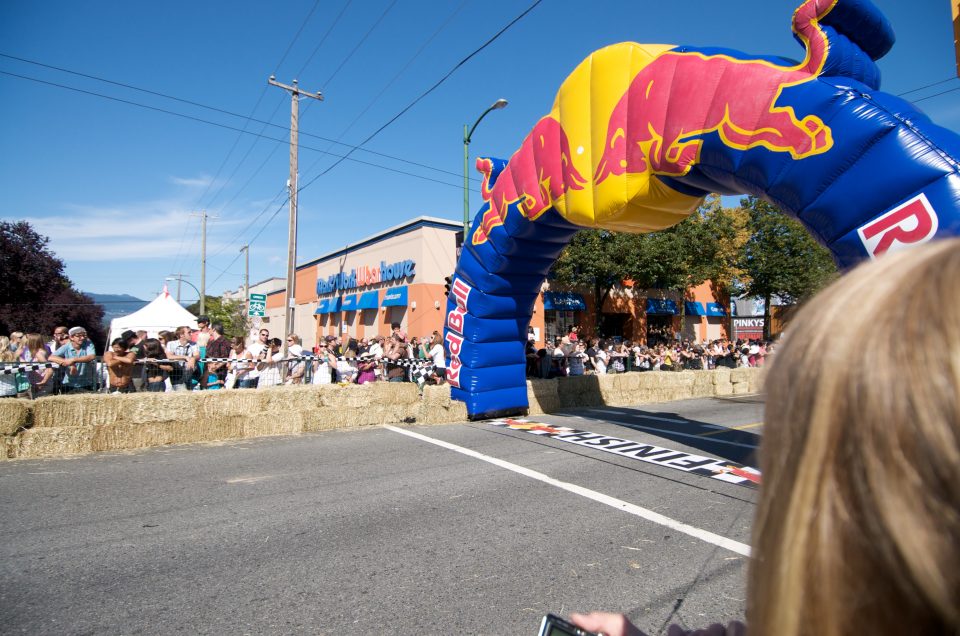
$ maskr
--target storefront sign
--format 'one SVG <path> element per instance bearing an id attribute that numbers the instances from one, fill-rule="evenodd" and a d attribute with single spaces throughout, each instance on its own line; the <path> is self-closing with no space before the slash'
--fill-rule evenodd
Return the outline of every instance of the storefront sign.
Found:
<path id="1" fill-rule="evenodd" d="M 744 317 L 740 318 L 733 318 L 732 321 L 734 334 L 734 338 L 745 339 L 759 339 L 763 337 L 764 321 L 764 317 Z"/>
<path id="2" fill-rule="evenodd" d="M 379 267 L 362 267 L 353 269 L 349 272 L 343 272 L 324 278 L 318 276 L 316 289 L 318 295 L 372 285 L 385 282 L 398 281 L 407 278 L 412 278 L 415 274 L 415 260 L 405 260 L 391 264 L 381 261 Z"/>

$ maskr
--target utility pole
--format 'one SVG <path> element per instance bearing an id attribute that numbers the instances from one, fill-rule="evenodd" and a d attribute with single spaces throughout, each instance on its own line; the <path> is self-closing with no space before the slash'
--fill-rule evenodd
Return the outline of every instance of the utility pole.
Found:
<path id="1" fill-rule="evenodd" d="M 245 256 L 244 293 L 246 314 L 249 314 L 249 243 L 240 248 L 240 252 L 244 252 Z"/>
<path id="2" fill-rule="evenodd" d="M 206 227 L 208 218 L 218 218 L 218 217 L 208 215 L 205 210 L 199 213 L 191 214 L 191 216 L 197 216 L 201 217 L 202 231 L 201 260 L 201 280 L 199 292 L 200 296 L 199 301 L 199 315 L 205 314 L 205 289 L 206 267 Z"/>
<path id="3" fill-rule="evenodd" d="M 290 207 L 289 211 L 288 255 L 285 307 L 285 336 L 294 332 L 295 280 L 295 272 L 297 229 L 298 160 L 298 117 L 300 95 L 323 101 L 321 92 L 312 93 L 304 92 L 297 86 L 298 82 L 294 78 L 292 86 L 283 84 L 276 81 L 275 76 L 271 75 L 268 80 L 269 84 L 283 89 L 291 93 L 290 175 L 288 183 Z M 284 336 L 283 341 L 283 357 L 287 357 L 288 346 Z"/>

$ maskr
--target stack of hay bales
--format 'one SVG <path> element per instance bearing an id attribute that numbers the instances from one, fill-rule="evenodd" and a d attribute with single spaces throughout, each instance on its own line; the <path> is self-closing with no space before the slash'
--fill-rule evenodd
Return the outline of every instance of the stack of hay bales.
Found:
<path id="1" fill-rule="evenodd" d="M 561 409 L 560 390 L 560 381 L 541 379 L 532 379 L 527 381 L 527 392 L 530 415 L 537 415 L 554 412 Z"/>
<path id="2" fill-rule="evenodd" d="M 439 386 L 428 385 L 423 387 L 423 394 L 416 420 L 420 424 L 437 424 L 457 422 L 463 422 L 467 420 L 468 416 L 465 403 L 457 400 L 452 400 L 450 394 L 450 387 L 445 385 Z"/>
<path id="3" fill-rule="evenodd" d="M 763 368 L 738 368 L 730 370 L 730 381 L 732 385 L 731 394 L 736 395 L 761 392 L 763 383 Z"/>
<path id="4" fill-rule="evenodd" d="M 31 423 L 31 404 L 28 400 L 18 399 L 2 399 L 0 403 L 0 460 L 16 458 L 19 453 L 19 433 Z"/>
<path id="5" fill-rule="evenodd" d="M 285 435 L 347 427 L 407 423 L 436 424 L 467 421 L 465 403 L 451 400 L 449 386 L 425 386 L 421 395 L 416 384 L 379 382 L 365 385 L 278 386 L 260 390 L 53 396 L 31 401 L 16 399 L 0 400 L 0 459 L 54 457 L 165 445 Z M 719 369 L 712 371 L 630 373 L 527 381 L 530 415 L 536 415 L 568 408 L 600 406 L 628 406 L 696 397 L 753 393 L 761 389 L 762 369 Z"/>
<path id="6" fill-rule="evenodd" d="M 419 412 L 420 401 L 417 386 L 412 383 L 377 382 L 363 385 L 323 385 L 315 387 L 284 387 L 279 390 L 291 390 L 302 395 L 303 405 L 312 402 L 309 408 L 300 410 L 302 431 L 318 431 L 344 427 L 402 423 L 413 421 Z"/>

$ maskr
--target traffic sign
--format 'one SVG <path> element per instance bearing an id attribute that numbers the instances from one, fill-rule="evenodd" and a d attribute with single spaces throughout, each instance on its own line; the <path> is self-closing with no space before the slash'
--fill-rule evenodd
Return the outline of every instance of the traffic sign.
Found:
<path id="1" fill-rule="evenodd" d="M 248 317 L 265 317 L 266 301 L 266 294 L 251 294 L 249 296 L 249 304 Z"/>

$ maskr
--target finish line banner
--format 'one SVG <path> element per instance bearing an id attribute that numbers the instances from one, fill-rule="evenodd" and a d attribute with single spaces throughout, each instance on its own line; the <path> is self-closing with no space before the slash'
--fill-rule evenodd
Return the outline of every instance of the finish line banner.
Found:
<path id="1" fill-rule="evenodd" d="M 563 426 L 557 426 L 520 419 L 500 419 L 487 422 L 496 426 L 522 431 L 650 463 L 726 482 L 754 488 L 760 484 L 761 474 L 757 469 L 733 462 L 691 454 L 666 448 Z"/>

